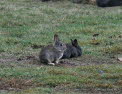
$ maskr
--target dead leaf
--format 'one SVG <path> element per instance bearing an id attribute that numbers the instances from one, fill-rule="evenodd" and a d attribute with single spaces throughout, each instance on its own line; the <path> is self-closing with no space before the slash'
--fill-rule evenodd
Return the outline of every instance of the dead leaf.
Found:
<path id="1" fill-rule="evenodd" d="M 44 45 L 39 45 L 33 44 L 31 47 L 34 49 L 36 49 L 44 47 Z"/>
<path id="2" fill-rule="evenodd" d="M 92 35 L 94 36 L 92 37 L 96 37 L 100 35 L 97 33 Z"/>

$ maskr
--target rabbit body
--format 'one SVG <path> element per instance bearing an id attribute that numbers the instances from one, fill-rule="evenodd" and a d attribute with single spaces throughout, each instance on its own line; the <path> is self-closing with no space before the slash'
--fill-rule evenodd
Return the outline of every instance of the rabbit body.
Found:
<path id="1" fill-rule="evenodd" d="M 71 40 L 71 43 L 66 44 L 67 49 L 65 50 L 63 55 L 62 59 L 69 58 L 77 57 L 82 55 L 82 50 L 80 46 L 78 44 L 77 39 L 73 40 Z"/>
<path id="2" fill-rule="evenodd" d="M 55 63 L 58 64 L 60 59 L 62 58 L 63 54 L 66 49 L 66 45 L 60 41 L 57 35 L 55 35 L 54 38 L 54 45 L 49 45 L 43 48 L 42 49 L 39 56 L 41 62 L 44 63 L 52 65 L 55 65 Z"/>

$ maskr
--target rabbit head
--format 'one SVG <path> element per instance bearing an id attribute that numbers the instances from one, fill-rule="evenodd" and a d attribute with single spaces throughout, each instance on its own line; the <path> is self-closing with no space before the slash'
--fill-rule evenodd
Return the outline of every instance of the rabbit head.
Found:
<path id="1" fill-rule="evenodd" d="M 55 34 L 54 37 L 54 45 L 55 49 L 57 49 L 59 51 L 63 51 L 63 53 L 66 49 L 66 45 L 61 41 L 60 40 L 57 34 Z"/>
<path id="2" fill-rule="evenodd" d="M 77 50 L 78 56 L 81 56 L 82 54 L 82 50 L 78 43 L 77 39 L 72 40 L 71 38 L 72 47 L 73 45 Z"/>
<path id="3" fill-rule="evenodd" d="M 78 43 L 77 39 L 72 40 L 71 38 L 71 42 L 74 47 L 78 47 Z"/>

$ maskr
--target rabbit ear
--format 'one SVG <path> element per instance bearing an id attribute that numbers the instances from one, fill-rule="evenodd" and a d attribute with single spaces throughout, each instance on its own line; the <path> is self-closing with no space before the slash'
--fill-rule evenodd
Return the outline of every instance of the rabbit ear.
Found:
<path id="1" fill-rule="evenodd" d="M 72 41 L 72 45 L 76 47 L 78 46 L 78 42 L 77 39 L 74 39 L 74 41 Z"/>
<path id="2" fill-rule="evenodd" d="M 57 34 L 54 35 L 54 40 L 55 42 L 60 40 L 59 39 L 59 38 Z"/>
<path id="3" fill-rule="evenodd" d="M 78 45 L 77 39 L 74 39 L 74 43 L 77 43 Z"/>

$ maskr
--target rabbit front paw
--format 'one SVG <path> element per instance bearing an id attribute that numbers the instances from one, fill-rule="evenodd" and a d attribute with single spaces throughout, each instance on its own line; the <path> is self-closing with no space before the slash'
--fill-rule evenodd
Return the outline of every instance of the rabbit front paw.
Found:
<path id="1" fill-rule="evenodd" d="M 59 60 L 56 60 L 55 63 L 58 64 L 59 62 Z"/>

